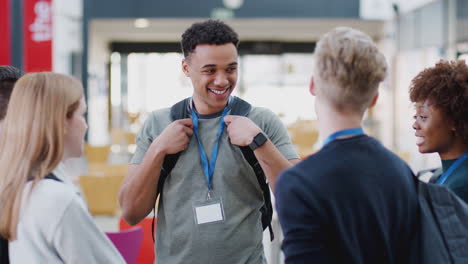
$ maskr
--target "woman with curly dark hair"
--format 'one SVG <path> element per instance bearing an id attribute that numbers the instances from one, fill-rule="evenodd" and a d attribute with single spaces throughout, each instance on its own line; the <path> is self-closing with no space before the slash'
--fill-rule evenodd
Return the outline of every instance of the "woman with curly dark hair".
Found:
<path id="1" fill-rule="evenodd" d="M 466 202 L 468 202 L 468 65 L 462 60 L 456 61 L 440 61 L 433 67 L 428 68 L 419 73 L 412 81 L 410 89 L 410 100 L 415 103 L 416 113 L 414 117 L 415 121 L 413 125 L 417 139 L 416 143 L 421 153 L 430 153 L 437 152 L 441 158 L 443 174 L 436 178 L 431 180 L 436 183 L 445 185 Z"/>

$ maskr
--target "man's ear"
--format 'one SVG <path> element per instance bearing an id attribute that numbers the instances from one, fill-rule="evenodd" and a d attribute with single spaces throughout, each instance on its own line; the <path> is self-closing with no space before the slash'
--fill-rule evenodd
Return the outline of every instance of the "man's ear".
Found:
<path id="1" fill-rule="evenodd" d="M 371 107 L 375 106 L 375 105 L 377 102 L 379 96 L 379 92 L 377 92 L 372 99 L 372 100 L 368 108 L 372 108 Z"/>
<path id="2" fill-rule="evenodd" d="M 187 78 L 188 76 L 189 78 L 189 67 L 188 62 L 186 58 L 185 57 L 182 61 L 182 70 Z"/>
<path id="3" fill-rule="evenodd" d="M 314 96 L 316 96 L 315 85 L 314 79 L 312 75 L 309 86 L 309 92 Z"/>

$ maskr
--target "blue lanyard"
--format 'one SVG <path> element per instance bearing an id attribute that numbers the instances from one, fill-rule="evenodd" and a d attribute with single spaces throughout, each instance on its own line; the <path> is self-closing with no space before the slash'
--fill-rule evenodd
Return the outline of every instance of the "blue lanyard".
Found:
<path id="1" fill-rule="evenodd" d="M 439 184 L 443 184 L 446 180 L 462 163 L 462 162 L 468 158 L 468 152 L 465 152 L 462 156 L 457 159 L 449 168 L 446 172 L 445 171 L 439 179 L 438 179 L 436 183 Z"/>
<path id="2" fill-rule="evenodd" d="M 198 144 L 203 170 L 208 183 L 208 190 L 212 190 L 212 179 L 217 158 L 218 154 L 219 145 L 219 141 L 224 130 L 225 126 L 224 118 L 229 110 L 228 104 L 224 109 L 221 116 L 220 123 L 217 135 L 217 139 L 213 150 L 211 154 L 210 162 L 208 164 L 208 159 L 205 151 L 201 143 L 199 136 L 198 129 L 199 122 L 198 116 L 193 107 L 191 109 L 194 131 Z"/>
<path id="3" fill-rule="evenodd" d="M 360 127 L 356 127 L 358 128 L 353 128 L 341 130 L 334 133 L 327 137 L 323 144 L 323 146 L 327 145 L 327 144 L 336 139 L 339 137 L 346 136 L 352 136 L 363 135 L 364 133 L 363 129 Z"/>

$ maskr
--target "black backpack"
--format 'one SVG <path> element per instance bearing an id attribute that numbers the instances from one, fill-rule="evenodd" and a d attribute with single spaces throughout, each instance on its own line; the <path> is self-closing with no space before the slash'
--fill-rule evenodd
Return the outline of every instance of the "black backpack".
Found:
<path id="1" fill-rule="evenodd" d="M 5 264 L 11 263 L 9 261 L 9 259 L 8 242 L 9 241 L 0 236 L 0 263 Z M 55 174 L 50 173 L 43 179 L 50 179 L 61 182 L 63 181 L 61 180 L 54 175 Z"/>
<path id="2" fill-rule="evenodd" d="M 267 182 L 266 177 L 261 167 L 252 150 L 247 146 L 240 147 L 244 157 L 253 169 L 255 173 L 258 182 L 262 191 L 265 203 L 263 205 L 260 209 L 262 226 L 264 230 L 268 227 L 270 234 L 271 242 L 274 238 L 274 235 L 271 224 L 273 211 L 269 186 Z M 175 154 L 167 155 L 164 160 L 159 179 L 157 194 L 162 195 L 163 186 L 166 179 L 175 165 L 180 155 L 180 152 Z M 187 110 L 190 102 L 190 98 L 186 98 L 171 107 L 171 116 L 172 120 L 176 120 L 188 118 Z M 247 116 L 251 109 L 251 105 L 247 102 L 237 97 L 233 97 L 231 104 L 231 115 Z M 153 217 L 152 228 L 153 242 L 154 240 L 154 234 L 155 208 L 153 208 Z"/>
<path id="3" fill-rule="evenodd" d="M 468 263 L 468 205 L 445 186 L 423 182 L 414 177 L 416 182 L 419 202 L 419 207 L 420 219 L 415 241 L 414 247 L 412 251 L 412 263 L 439 264 L 464 264 Z"/>

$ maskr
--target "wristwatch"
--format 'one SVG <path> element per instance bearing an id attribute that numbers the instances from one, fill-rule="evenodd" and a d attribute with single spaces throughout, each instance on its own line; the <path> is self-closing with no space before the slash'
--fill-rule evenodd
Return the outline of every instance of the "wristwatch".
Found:
<path id="1" fill-rule="evenodd" d="M 263 132 L 259 132 L 256 136 L 255 135 L 252 141 L 249 145 L 249 147 L 251 150 L 255 150 L 257 148 L 261 146 L 267 141 L 267 137 Z"/>

